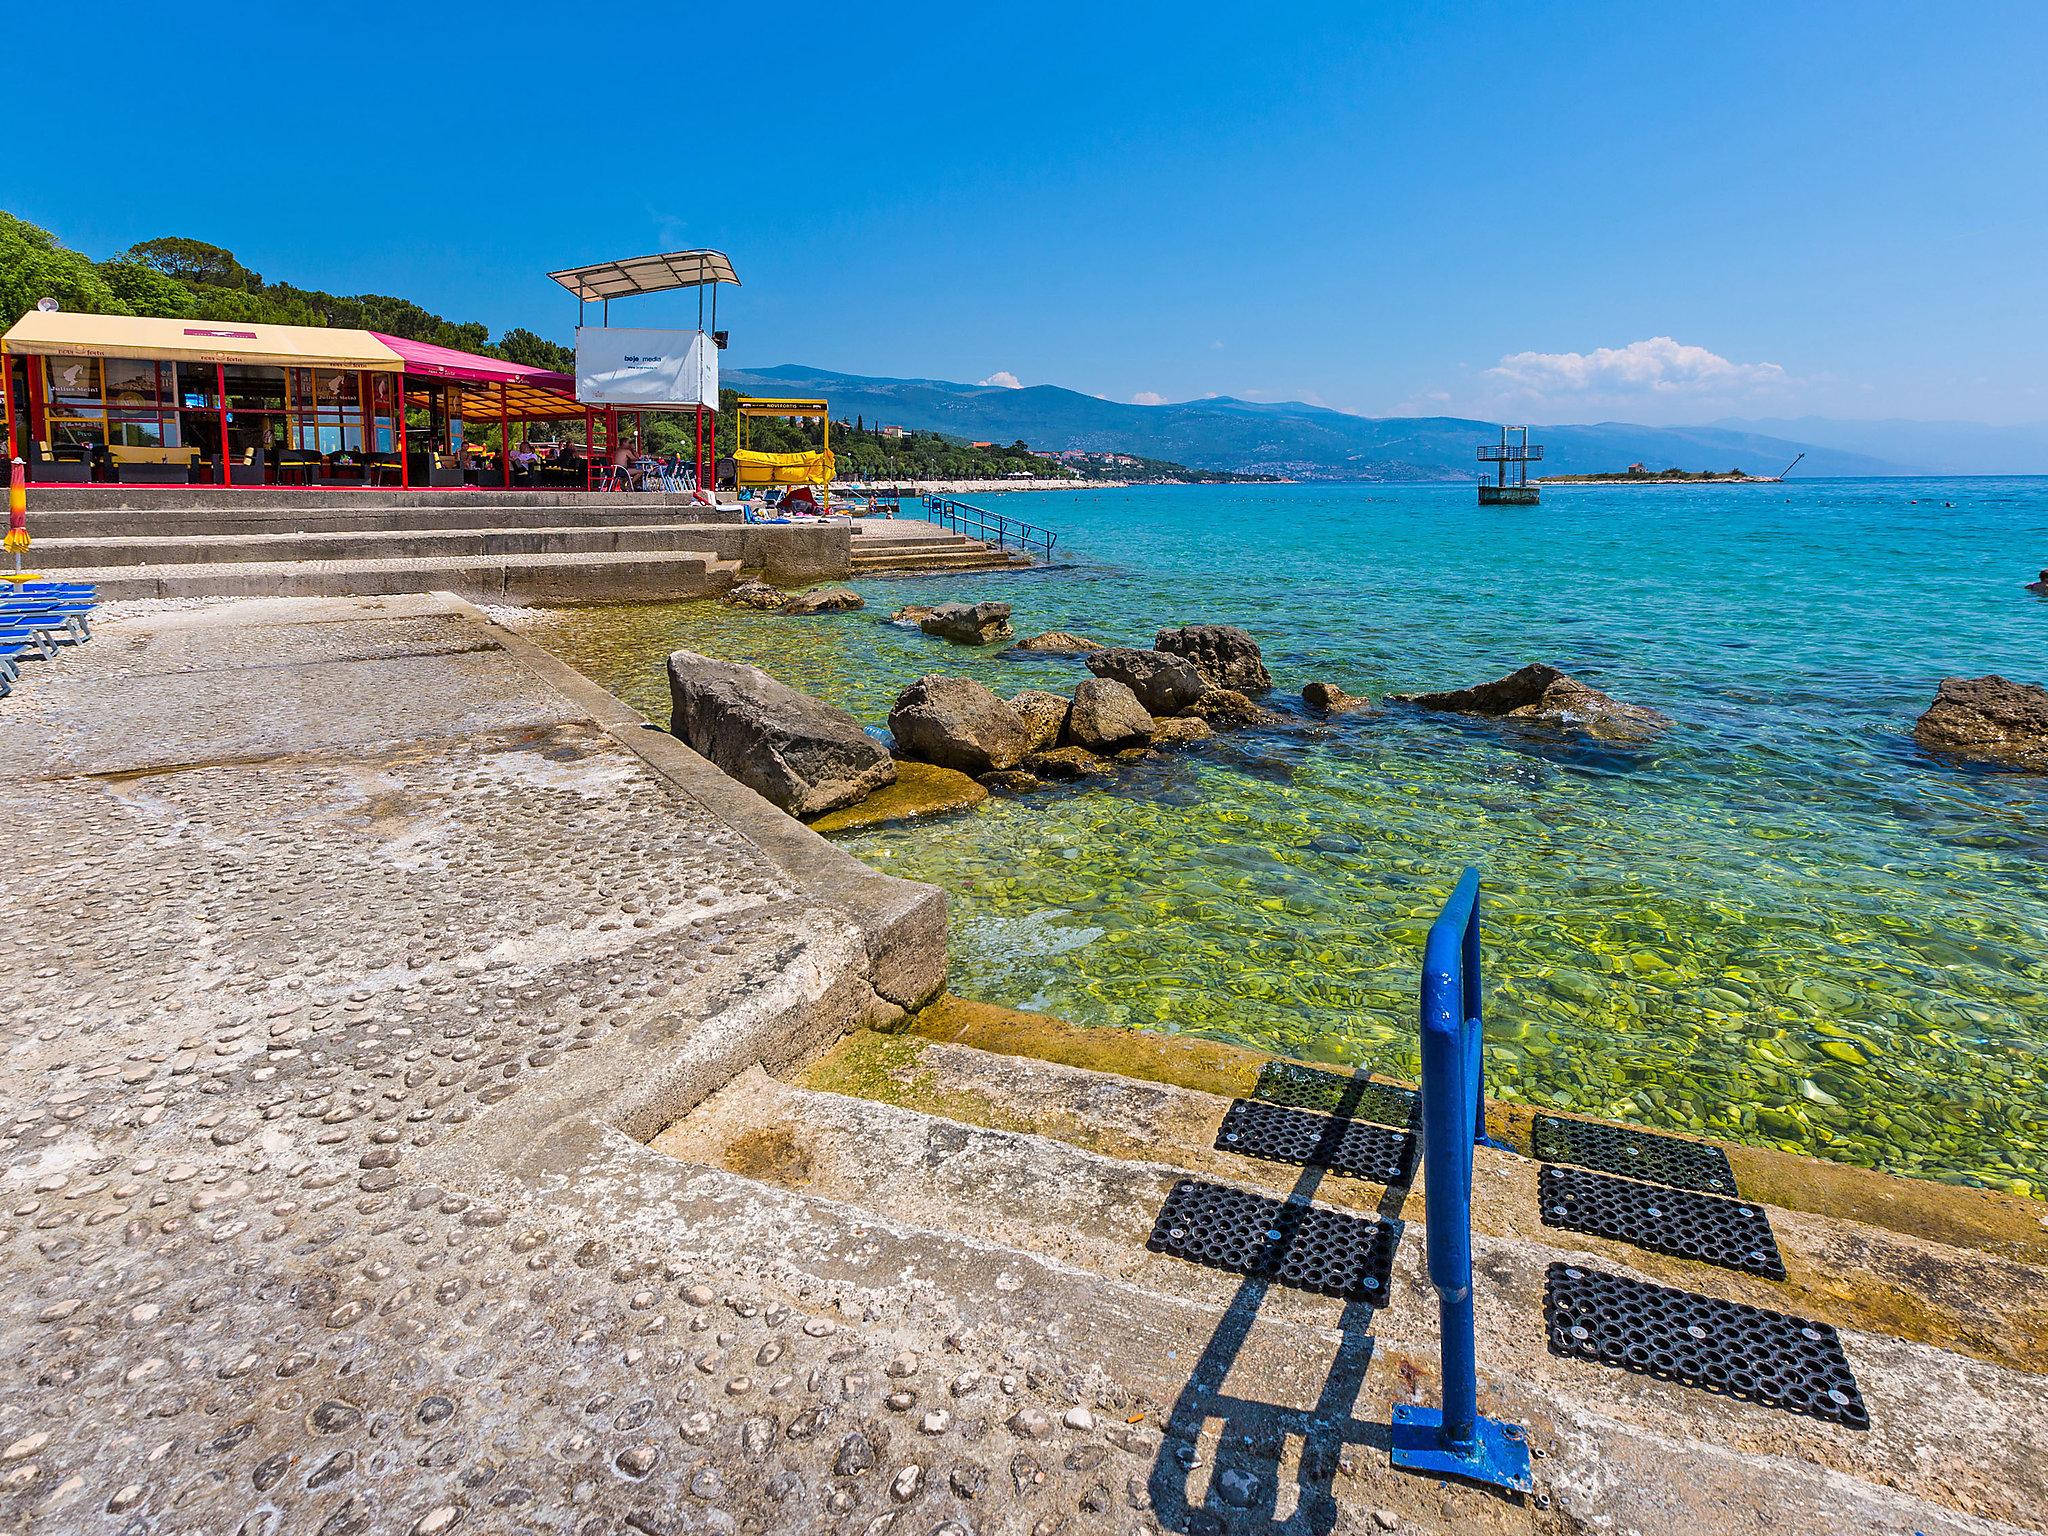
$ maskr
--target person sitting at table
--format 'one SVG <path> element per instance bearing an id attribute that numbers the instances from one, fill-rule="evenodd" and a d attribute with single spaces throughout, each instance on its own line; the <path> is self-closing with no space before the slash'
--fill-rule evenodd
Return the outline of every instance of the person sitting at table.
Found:
<path id="1" fill-rule="evenodd" d="M 539 462 L 539 456 L 533 448 L 529 439 L 522 439 L 517 448 L 511 455 L 511 462 L 517 469 L 530 470 Z"/>

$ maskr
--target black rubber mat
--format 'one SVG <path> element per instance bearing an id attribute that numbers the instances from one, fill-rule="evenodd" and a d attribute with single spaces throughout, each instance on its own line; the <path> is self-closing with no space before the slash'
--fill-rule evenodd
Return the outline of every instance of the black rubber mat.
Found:
<path id="1" fill-rule="evenodd" d="M 1604 1125 L 1540 1114 L 1534 1121 L 1533 1156 L 1544 1162 L 1572 1164 L 1696 1191 L 1734 1196 L 1739 1194 L 1728 1159 L 1720 1147 L 1623 1127 Z"/>
<path id="2" fill-rule="evenodd" d="M 1768 1218 L 1760 1205 L 1615 1178 L 1581 1169 L 1551 1165 L 1541 1168 L 1539 1202 L 1543 1223 L 1626 1241 L 1648 1249 L 1776 1279 L 1785 1279 L 1785 1270 Z"/>
<path id="3" fill-rule="evenodd" d="M 1378 1218 L 1348 1215 L 1303 1202 L 1285 1202 L 1227 1186 L 1183 1180 L 1169 1194 L 1147 1243 L 1149 1249 L 1235 1273 L 1268 1277 L 1282 1284 L 1344 1299 L 1381 1304 L 1385 1295 L 1399 1228 Z"/>
<path id="4" fill-rule="evenodd" d="M 1324 1071 L 1281 1061 L 1270 1061 L 1262 1065 L 1252 1096 L 1268 1102 L 1377 1122 L 1392 1127 L 1413 1127 L 1418 1117 L 1419 1096 L 1415 1090 L 1340 1073 Z"/>
<path id="5" fill-rule="evenodd" d="M 1869 1416 L 1835 1328 L 1827 1324 L 1555 1262 L 1547 1270 L 1544 1311 L 1552 1351 L 1695 1386 L 1860 1429 L 1869 1428 Z"/>
<path id="6" fill-rule="evenodd" d="M 1325 1168 L 1334 1173 L 1392 1185 L 1406 1184 L 1411 1174 L 1417 1145 L 1411 1133 L 1359 1120 L 1310 1113 L 1304 1110 L 1248 1100 L 1235 1100 L 1222 1122 L 1215 1143 L 1215 1148 L 1288 1164 Z"/>

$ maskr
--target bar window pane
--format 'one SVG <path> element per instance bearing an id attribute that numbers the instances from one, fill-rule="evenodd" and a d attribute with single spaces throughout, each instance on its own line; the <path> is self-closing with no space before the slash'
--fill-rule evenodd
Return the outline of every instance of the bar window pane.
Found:
<path id="1" fill-rule="evenodd" d="M 163 433 L 158 417 L 153 413 L 145 416 L 115 413 L 108 418 L 108 439 L 111 443 L 127 446 L 148 447 L 163 446 Z"/>
<path id="2" fill-rule="evenodd" d="M 50 425 L 50 438 L 53 448 L 102 445 L 105 441 L 105 426 L 100 420 L 51 420 Z"/>
<path id="3" fill-rule="evenodd" d="M 355 373 L 321 370 L 315 374 L 318 403 L 323 407 L 360 407 L 359 378 Z"/>
<path id="4" fill-rule="evenodd" d="M 186 410 L 201 410 L 218 405 L 218 387 L 215 367 L 211 364 L 178 363 L 177 368 L 177 403 Z"/>
<path id="5" fill-rule="evenodd" d="M 157 402 L 156 365 L 153 361 L 128 359 L 106 359 L 103 364 L 104 380 L 108 405 L 111 409 L 135 412 L 155 409 Z"/>
<path id="6" fill-rule="evenodd" d="M 231 409 L 257 411 L 275 411 L 284 409 L 286 402 L 284 369 L 254 365 L 228 365 L 225 370 L 229 405 Z"/>
<path id="7" fill-rule="evenodd" d="M 49 376 L 51 402 L 58 407 L 84 407 L 97 408 L 102 405 L 100 364 L 97 358 L 51 357 L 46 360 Z"/>

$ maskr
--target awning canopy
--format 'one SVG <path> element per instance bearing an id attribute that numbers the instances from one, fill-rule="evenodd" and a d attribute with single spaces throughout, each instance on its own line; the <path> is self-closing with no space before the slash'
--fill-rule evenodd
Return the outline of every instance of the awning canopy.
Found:
<path id="1" fill-rule="evenodd" d="M 402 358 L 406 377 L 438 377 L 458 386 L 461 415 L 490 421 L 502 413 L 519 420 L 580 416 L 584 408 L 574 399 L 575 381 L 571 375 L 381 333 L 370 333 Z"/>
<path id="2" fill-rule="evenodd" d="M 549 277 L 583 300 L 601 300 L 717 283 L 740 284 L 729 259 L 721 252 L 706 249 L 657 254 L 604 262 L 548 273 Z"/>
<path id="3" fill-rule="evenodd" d="M 260 363 L 277 366 L 343 368 L 395 373 L 403 366 L 398 352 L 370 332 L 336 327 L 311 327 L 264 323 L 220 322 L 36 310 L 24 315 L 0 340 L 7 352 L 19 355 L 114 357 L 213 363 Z"/>

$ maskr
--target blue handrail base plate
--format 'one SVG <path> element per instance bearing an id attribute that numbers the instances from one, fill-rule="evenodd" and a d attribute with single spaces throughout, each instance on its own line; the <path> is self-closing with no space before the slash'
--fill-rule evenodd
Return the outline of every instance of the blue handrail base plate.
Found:
<path id="1" fill-rule="evenodd" d="M 1391 1423 L 1391 1458 L 1393 1466 L 1417 1472 L 1454 1476 L 1526 1493 L 1533 1487 L 1530 1449 L 1520 1426 L 1480 1417 L 1471 1455 L 1458 1455 L 1441 1441 L 1442 1415 L 1438 1409 L 1420 1404 L 1396 1405 Z"/>

